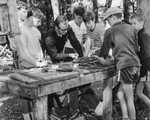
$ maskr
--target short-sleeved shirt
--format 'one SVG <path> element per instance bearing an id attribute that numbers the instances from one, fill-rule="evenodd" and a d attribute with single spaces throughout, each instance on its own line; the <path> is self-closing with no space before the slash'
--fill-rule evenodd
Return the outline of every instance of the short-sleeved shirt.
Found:
<path id="1" fill-rule="evenodd" d="M 76 36 L 77 39 L 80 43 L 81 44 L 83 40 L 83 35 L 86 34 L 86 27 L 84 22 L 82 22 L 80 26 L 77 25 L 74 20 L 73 20 L 69 22 L 69 24 L 73 31 Z M 72 48 L 72 47 L 69 41 L 68 40 L 65 46 L 65 47 Z"/>
<path id="2" fill-rule="evenodd" d="M 100 23 L 96 23 L 94 30 L 92 31 L 87 30 L 87 34 L 88 36 L 91 40 L 92 44 L 91 48 L 99 48 L 100 49 L 103 43 L 103 39 L 102 38 L 104 35 L 105 30 L 105 26 L 104 25 Z"/>
<path id="3" fill-rule="evenodd" d="M 130 25 L 122 22 L 120 22 L 115 24 L 105 32 L 104 38 L 104 42 L 102 48 L 100 52 L 100 56 L 102 56 L 106 58 L 108 55 L 110 48 L 112 48 L 113 52 L 113 56 L 115 60 L 117 67 L 118 71 L 119 70 L 129 67 L 140 67 L 140 61 L 138 57 L 139 46 L 138 43 L 137 33 L 135 29 Z"/>
<path id="4" fill-rule="evenodd" d="M 96 52 L 100 50 L 103 43 L 103 39 L 105 28 L 104 24 L 100 23 L 96 23 L 94 28 L 91 32 L 91 30 L 87 30 L 87 35 L 86 33 L 87 38 L 83 46 L 84 46 L 84 55 L 87 56 L 91 56 L 91 55 L 96 53 Z"/>
<path id="5" fill-rule="evenodd" d="M 20 44 L 19 40 L 17 43 L 17 47 L 20 47 L 18 48 L 19 50 L 19 56 L 21 63 L 22 66 L 27 67 L 33 66 L 33 63 L 35 63 L 37 59 L 41 59 L 43 58 L 43 54 L 42 49 L 40 44 L 41 34 L 37 28 L 35 27 L 28 28 L 26 25 L 22 25 L 21 30 L 21 34 L 20 39 L 22 40 L 22 44 Z M 27 59 L 29 58 L 25 57 L 26 55 L 26 54 L 29 54 L 26 56 L 30 55 L 35 61 L 31 61 Z M 28 53 L 25 53 L 24 54 L 24 49 L 27 49 Z M 26 45 L 27 46 L 22 46 L 22 45 Z M 22 55 L 23 53 L 24 55 Z M 23 57 L 21 56 L 25 56 Z"/>

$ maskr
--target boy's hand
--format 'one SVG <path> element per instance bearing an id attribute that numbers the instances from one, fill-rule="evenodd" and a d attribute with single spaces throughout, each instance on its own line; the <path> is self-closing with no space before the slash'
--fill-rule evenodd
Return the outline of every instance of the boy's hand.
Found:
<path id="1" fill-rule="evenodd" d="M 0 36 L 5 36 L 10 34 L 10 32 L 8 31 L 4 32 L 0 32 Z"/>
<path id="2" fill-rule="evenodd" d="M 47 66 L 47 61 L 37 61 L 36 64 L 37 67 L 42 67 Z"/>
<path id="3" fill-rule="evenodd" d="M 104 58 L 103 57 L 99 57 L 95 55 L 93 55 L 91 56 L 97 58 L 102 65 L 105 65 L 105 61 L 106 62 Z"/>
<path id="4" fill-rule="evenodd" d="M 70 53 L 69 56 L 70 57 L 74 58 L 72 59 L 77 59 L 78 58 L 78 54 L 74 53 Z"/>
<path id="5" fill-rule="evenodd" d="M 112 64 L 114 61 L 113 60 L 109 58 L 105 59 L 103 57 L 99 57 L 95 55 L 91 56 L 97 58 L 102 65 L 112 65 Z"/>

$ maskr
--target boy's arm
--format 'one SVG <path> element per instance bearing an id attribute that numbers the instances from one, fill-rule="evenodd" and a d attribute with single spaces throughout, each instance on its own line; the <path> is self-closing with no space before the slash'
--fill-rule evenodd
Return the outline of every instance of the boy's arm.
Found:
<path id="1" fill-rule="evenodd" d="M 79 57 L 83 57 L 83 51 L 81 45 L 77 39 L 72 29 L 70 27 L 69 30 L 67 34 L 68 34 L 68 38 L 70 42 L 73 47 L 77 52 L 79 55 Z"/>
<path id="2" fill-rule="evenodd" d="M 109 29 L 105 32 L 104 37 L 104 41 L 102 47 L 99 51 L 95 52 L 97 53 L 95 54 L 99 56 L 94 56 L 98 59 L 100 59 L 98 60 L 102 63 L 101 64 L 105 65 L 109 65 L 113 64 L 114 61 L 112 61 L 114 60 L 109 58 L 109 54 L 111 47 L 112 37 L 110 29 Z"/>
<path id="3" fill-rule="evenodd" d="M 112 42 L 111 38 L 112 40 L 111 36 L 112 36 L 109 28 L 105 33 L 104 35 L 104 39 L 103 44 L 98 54 L 98 56 L 106 58 L 109 56 L 109 51 L 111 47 L 111 40 Z"/>
<path id="4" fill-rule="evenodd" d="M 55 39 L 51 36 L 50 36 L 46 38 L 45 42 L 47 53 L 52 59 L 53 61 L 57 60 L 61 60 L 67 57 L 69 57 L 69 54 L 58 53 L 57 50 L 55 43 Z"/>

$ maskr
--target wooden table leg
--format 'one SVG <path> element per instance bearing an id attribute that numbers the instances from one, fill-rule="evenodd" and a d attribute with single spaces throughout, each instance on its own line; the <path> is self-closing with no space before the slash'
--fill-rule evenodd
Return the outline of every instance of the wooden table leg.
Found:
<path id="1" fill-rule="evenodd" d="M 48 96 L 45 96 L 41 97 L 35 100 L 34 107 L 34 112 L 35 120 L 48 120 Z"/>

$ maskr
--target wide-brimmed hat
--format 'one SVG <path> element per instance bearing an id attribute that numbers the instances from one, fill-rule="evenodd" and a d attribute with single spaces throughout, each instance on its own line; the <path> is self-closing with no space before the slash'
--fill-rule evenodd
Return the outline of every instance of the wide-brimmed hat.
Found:
<path id="1" fill-rule="evenodd" d="M 112 7 L 107 10 L 106 11 L 103 16 L 104 16 L 104 20 L 111 16 L 112 15 L 120 13 L 123 13 L 123 10 L 120 8 L 116 7 Z"/>

